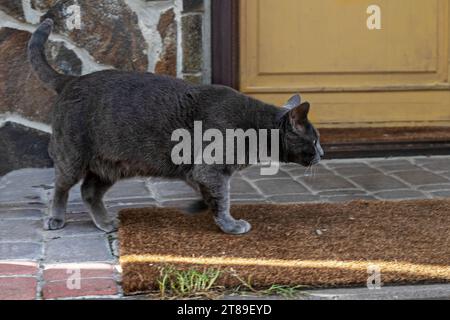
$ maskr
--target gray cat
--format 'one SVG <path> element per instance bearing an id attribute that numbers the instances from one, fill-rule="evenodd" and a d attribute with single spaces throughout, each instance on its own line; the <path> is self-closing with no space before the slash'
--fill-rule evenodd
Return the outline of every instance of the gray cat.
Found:
<path id="1" fill-rule="evenodd" d="M 104 194 L 117 180 L 138 176 L 149 176 L 182 179 L 201 193 L 203 200 L 190 207 L 190 211 L 210 210 L 218 227 L 224 232 L 231 234 L 245 234 L 251 229 L 250 224 L 243 220 L 235 220 L 230 213 L 230 178 L 234 172 L 246 166 L 230 165 L 175 165 L 171 159 L 171 151 L 176 143 L 170 140 L 174 129 L 184 128 L 192 132 L 194 121 L 202 121 L 204 130 L 214 127 L 224 133 L 226 129 L 280 129 L 280 161 L 297 163 L 306 166 L 318 163 L 323 155 L 318 132 L 308 120 L 309 103 L 302 103 L 297 94 L 281 109 L 251 98 L 227 87 L 210 85 L 193 86 L 179 79 L 147 73 L 127 72 L 112 70 L 98 72 L 78 77 L 58 74 L 47 62 L 43 48 L 53 28 L 53 21 L 47 18 L 35 32 L 29 42 L 29 59 L 38 77 L 49 87 L 58 93 L 52 116 L 53 132 L 48 150 L 55 164 L 55 193 L 50 216 L 45 220 L 44 228 L 48 230 L 64 228 L 69 189 L 83 179 L 81 189 L 82 197 L 96 226 L 107 233 L 115 230 L 115 222 L 109 217 L 102 200 Z"/>

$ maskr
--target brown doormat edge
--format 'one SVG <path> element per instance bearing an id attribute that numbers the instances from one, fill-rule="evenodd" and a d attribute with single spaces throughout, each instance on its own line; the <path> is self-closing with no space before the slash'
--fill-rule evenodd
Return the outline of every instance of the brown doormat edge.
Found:
<path id="1" fill-rule="evenodd" d="M 267 287 L 274 284 L 283 285 L 303 285 L 313 287 L 357 286 L 366 285 L 371 272 L 379 270 L 383 284 L 450 283 L 450 200 L 421 200 L 394 202 L 370 201 L 355 201 L 341 204 L 249 205 L 234 206 L 232 210 L 236 217 L 247 219 L 254 226 L 251 233 L 239 237 L 222 234 L 215 226 L 208 214 L 191 217 L 169 208 L 128 209 L 120 212 L 121 225 L 119 231 L 119 238 L 121 251 L 120 260 L 123 271 L 123 285 L 126 295 L 155 289 L 162 268 L 170 266 L 181 270 L 215 268 L 223 271 L 217 283 L 227 287 L 241 286 L 243 278 L 256 287 Z"/>

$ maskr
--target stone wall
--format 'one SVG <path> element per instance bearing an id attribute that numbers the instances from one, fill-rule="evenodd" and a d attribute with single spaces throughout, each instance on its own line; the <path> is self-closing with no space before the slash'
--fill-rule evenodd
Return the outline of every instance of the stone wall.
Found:
<path id="1" fill-rule="evenodd" d="M 0 0 L 0 175 L 17 168 L 52 165 L 47 153 L 45 142 L 51 132 L 50 113 L 55 96 L 53 92 L 45 88 L 35 77 L 26 58 L 26 46 L 31 34 L 44 15 L 52 17 L 55 21 L 55 28 L 47 47 L 47 56 L 52 66 L 62 73 L 76 75 L 86 74 L 100 70 L 114 68 L 124 70 L 147 71 L 179 77 L 194 83 L 206 83 L 210 82 L 209 67 L 209 0 Z M 80 9 L 79 25 L 74 24 L 74 5 Z"/>

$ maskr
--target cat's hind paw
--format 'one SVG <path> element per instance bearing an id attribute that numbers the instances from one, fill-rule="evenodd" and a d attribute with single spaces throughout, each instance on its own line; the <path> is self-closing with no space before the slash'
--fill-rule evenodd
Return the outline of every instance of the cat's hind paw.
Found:
<path id="1" fill-rule="evenodd" d="M 65 225 L 65 221 L 62 219 L 60 219 L 52 217 L 46 217 L 44 221 L 44 227 L 43 225 L 44 230 L 57 230 L 62 229 Z"/>
<path id="2" fill-rule="evenodd" d="M 118 221 L 115 219 L 111 220 L 103 221 L 94 221 L 94 223 L 98 229 L 99 229 L 105 232 L 105 233 L 109 233 L 114 232 L 118 230 Z"/>

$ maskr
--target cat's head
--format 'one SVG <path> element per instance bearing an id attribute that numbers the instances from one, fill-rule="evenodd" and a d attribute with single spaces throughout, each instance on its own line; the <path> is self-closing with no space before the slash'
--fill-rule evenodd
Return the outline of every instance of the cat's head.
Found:
<path id="1" fill-rule="evenodd" d="M 308 102 L 302 102 L 299 95 L 295 95 L 284 105 L 278 119 L 284 123 L 284 130 L 282 138 L 284 142 L 285 161 L 300 164 L 304 166 L 308 166 L 318 164 L 324 155 L 323 149 L 320 144 L 320 136 L 318 131 L 309 120 L 308 117 L 310 106 Z"/>

